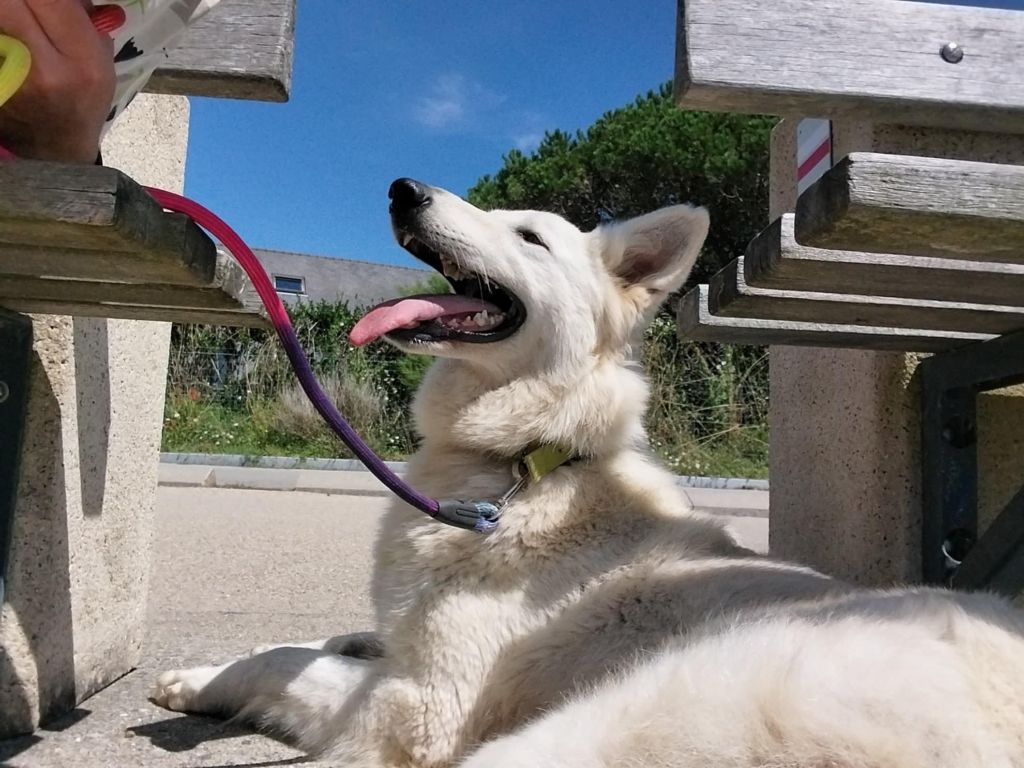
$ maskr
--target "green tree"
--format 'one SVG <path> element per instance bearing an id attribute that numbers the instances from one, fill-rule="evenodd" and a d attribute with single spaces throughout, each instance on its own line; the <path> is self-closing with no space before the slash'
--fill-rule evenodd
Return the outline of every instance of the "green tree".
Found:
<path id="1" fill-rule="evenodd" d="M 769 137 L 775 118 L 685 111 L 674 106 L 669 83 L 624 107 L 606 113 L 587 129 L 571 134 L 557 130 L 548 132 L 533 154 L 510 150 L 500 171 L 484 177 L 468 192 L 470 201 L 483 208 L 541 209 L 557 212 L 585 230 L 604 221 L 641 214 L 673 203 L 688 202 L 705 206 L 711 213 L 711 231 L 688 285 L 706 281 L 726 263 L 742 254 L 748 242 L 767 222 Z M 654 448 L 679 472 L 763 476 L 767 473 L 767 357 L 763 348 L 684 343 L 676 336 L 671 303 L 646 333 L 642 355 L 651 378 L 652 396 L 647 428 Z"/>
<path id="2" fill-rule="evenodd" d="M 504 165 L 496 174 L 484 176 L 469 192 L 469 200 L 482 208 L 535 208 L 557 212 L 585 230 L 605 220 L 641 214 L 669 204 L 689 201 L 709 208 L 713 227 L 691 282 L 703 282 L 725 263 L 741 254 L 748 241 L 766 224 L 769 136 L 775 118 L 684 111 L 673 104 L 670 83 L 622 108 L 606 113 L 589 128 L 572 135 L 558 129 L 547 133 L 535 152 L 528 155 L 514 149 L 504 157 Z"/>

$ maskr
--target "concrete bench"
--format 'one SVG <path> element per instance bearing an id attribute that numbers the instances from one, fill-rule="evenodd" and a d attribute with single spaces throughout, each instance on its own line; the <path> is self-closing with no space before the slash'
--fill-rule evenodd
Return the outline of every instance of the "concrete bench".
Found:
<path id="1" fill-rule="evenodd" d="M 0 738 L 30 731 L 130 671 L 139 661 L 142 648 L 170 326 L 169 322 L 262 326 L 266 321 L 247 277 L 198 227 L 180 215 L 165 213 L 145 192 L 141 184 L 181 191 L 188 130 L 188 94 L 284 101 L 290 89 L 295 12 L 295 0 L 225 0 L 199 24 L 116 124 L 102 147 L 110 168 L 69 166 L 23 161 L 0 165 L 0 597 L 0 732 Z"/>
<path id="2" fill-rule="evenodd" d="M 971 588 L 989 587 L 1017 596 L 1024 587 L 1024 465 L 1014 442 L 1024 438 L 1024 400 L 1004 388 L 1024 383 L 1024 86 L 1014 74 L 1023 67 L 1024 12 L 878 0 L 793 0 L 763 5 L 737 0 L 681 0 L 679 17 L 676 97 L 681 107 L 780 115 L 785 118 L 772 135 L 770 224 L 711 281 L 690 291 L 679 305 L 679 332 L 688 339 L 771 345 L 772 547 L 776 552 L 868 584 L 921 580 Z M 978 403 L 999 402 L 995 422 L 989 408 Z M 978 395 L 1005 390 L 991 402 Z M 978 440 L 984 431 L 999 435 L 994 440 Z"/>

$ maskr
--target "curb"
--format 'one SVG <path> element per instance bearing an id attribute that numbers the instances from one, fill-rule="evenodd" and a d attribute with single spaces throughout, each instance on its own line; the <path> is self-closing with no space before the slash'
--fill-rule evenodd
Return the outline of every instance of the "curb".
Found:
<path id="1" fill-rule="evenodd" d="M 210 467 L 252 468 L 284 470 L 352 471 L 366 471 L 361 462 L 353 459 L 328 459 L 285 457 L 263 457 L 220 454 L 176 453 L 161 453 L 160 458 L 161 463 L 179 465 L 194 465 Z M 695 476 L 677 476 L 677 482 L 681 487 L 715 490 L 740 490 L 769 491 L 769 480 L 753 479 Z M 390 469 L 400 475 L 405 472 L 406 462 L 385 462 Z M 288 490 L 303 490 L 297 487 Z"/>

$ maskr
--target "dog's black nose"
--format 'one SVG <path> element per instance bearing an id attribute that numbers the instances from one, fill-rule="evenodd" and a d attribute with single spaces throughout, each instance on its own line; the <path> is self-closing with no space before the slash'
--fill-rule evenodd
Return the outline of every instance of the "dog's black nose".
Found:
<path id="1" fill-rule="evenodd" d="M 388 195 L 391 201 L 390 212 L 395 213 L 401 213 L 408 212 L 428 204 L 431 199 L 428 186 L 409 178 L 400 178 L 393 182 L 390 187 Z"/>

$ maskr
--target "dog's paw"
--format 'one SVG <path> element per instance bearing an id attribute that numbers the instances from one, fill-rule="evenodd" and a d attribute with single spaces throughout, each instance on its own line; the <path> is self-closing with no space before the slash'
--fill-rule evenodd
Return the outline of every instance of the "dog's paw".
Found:
<path id="1" fill-rule="evenodd" d="M 215 668 L 204 667 L 185 670 L 176 670 L 165 672 L 158 676 L 149 697 L 151 702 L 168 710 L 180 712 L 197 711 L 198 695 L 216 674 Z"/>

